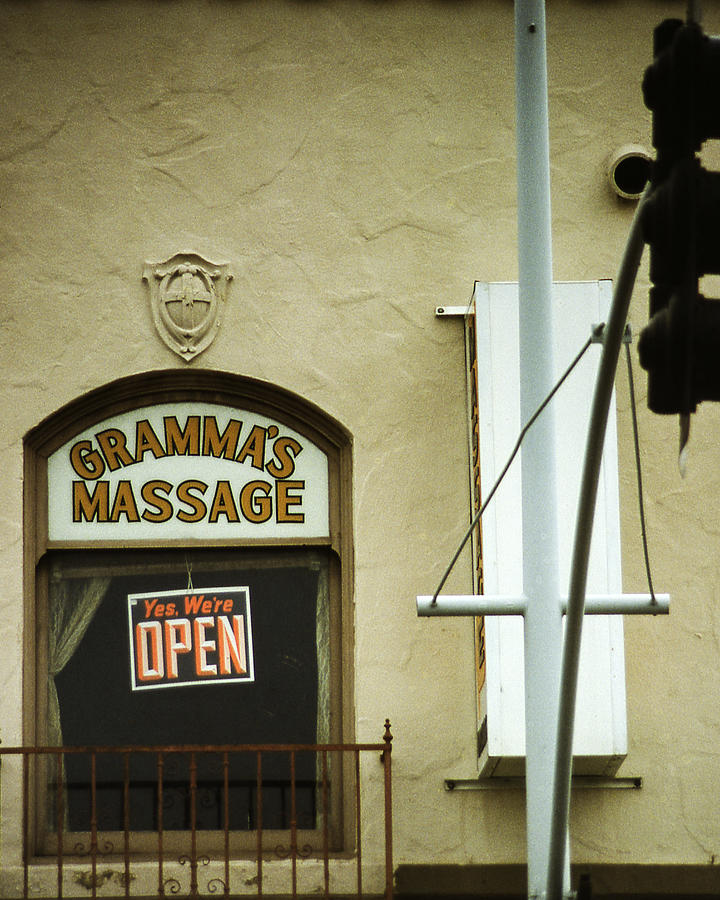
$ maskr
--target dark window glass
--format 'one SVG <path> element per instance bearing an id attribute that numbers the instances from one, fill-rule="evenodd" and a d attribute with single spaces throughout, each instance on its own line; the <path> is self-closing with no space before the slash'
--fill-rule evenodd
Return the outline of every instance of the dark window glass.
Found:
<path id="1" fill-rule="evenodd" d="M 152 551 L 120 554 L 68 552 L 51 556 L 48 572 L 48 744 L 75 747 L 271 744 L 315 744 L 329 741 L 330 651 L 329 563 L 326 553 L 313 551 L 252 553 L 237 550 L 210 551 Z M 88 831 L 94 802 L 98 829 L 121 830 L 127 814 L 131 830 L 140 831 L 163 829 L 222 829 L 227 814 L 231 830 L 255 829 L 257 822 L 257 754 L 192 754 L 164 753 L 159 766 L 157 754 L 131 754 L 127 766 L 123 755 L 96 755 L 94 780 L 88 755 L 65 754 L 64 789 L 68 827 L 73 831 Z M 247 649 L 254 679 L 132 690 L 132 627 L 128 611 L 128 596 L 179 591 L 198 598 L 207 588 L 246 588 L 251 613 Z M 289 828 L 292 805 L 298 826 L 312 828 L 316 824 L 317 762 L 314 753 L 263 754 L 260 784 L 264 828 Z M 175 632 L 174 658 L 183 679 L 198 657 L 198 635 L 205 640 L 203 664 L 218 667 L 218 611 L 211 606 L 199 632 L 184 609 L 174 609 Z M 157 651 L 170 667 L 167 645 Z"/>

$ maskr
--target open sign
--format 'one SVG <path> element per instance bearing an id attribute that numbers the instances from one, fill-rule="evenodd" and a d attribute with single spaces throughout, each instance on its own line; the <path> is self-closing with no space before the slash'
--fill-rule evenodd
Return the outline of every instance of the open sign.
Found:
<path id="1" fill-rule="evenodd" d="M 132 691 L 184 686 L 254 681 L 252 637 L 249 588 L 243 587 L 207 588 L 189 591 L 173 591 L 133 594 L 128 595 L 128 613 Z"/>

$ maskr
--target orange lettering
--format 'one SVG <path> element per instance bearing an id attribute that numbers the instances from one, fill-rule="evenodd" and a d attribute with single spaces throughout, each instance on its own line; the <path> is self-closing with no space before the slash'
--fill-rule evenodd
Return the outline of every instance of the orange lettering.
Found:
<path id="1" fill-rule="evenodd" d="M 191 651 L 192 645 L 190 620 L 182 618 L 165 620 L 165 651 L 167 678 L 178 678 L 178 667 L 177 658 L 180 653 L 186 653 Z"/>
<path id="2" fill-rule="evenodd" d="M 221 436 L 220 434 L 215 416 L 205 416 L 204 421 L 203 444 L 203 455 L 207 456 L 222 457 L 233 460 L 239 439 L 242 422 L 231 418 Z"/>
<path id="3" fill-rule="evenodd" d="M 187 596 L 186 594 L 185 599 L 185 614 L 187 615 L 191 614 L 196 616 L 200 611 L 201 605 L 204 599 L 204 595 L 195 596 L 197 595 Z"/>
<path id="4" fill-rule="evenodd" d="M 149 421 L 145 419 L 136 422 L 136 430 L 135 461 L 142 462 L 146 452 L 151 452 L 155 458 L 160 458 L 166 456 L 165 451 L 162 446 Z"/>
<path id="5" fill-rule="evenodd" d="M 100 477 L 105 471 L 105 463 L 98 451 L 92 449 L 92 442 L 84 440 L 77 443 L 71 448 L 70 455 L 70 460 L 73 470 L 82 478 L 90 480 L 94 480 Z"/>
<path id="6" fill-rule="evenodd" d="M 185 427 L 181 431 L 177 418 L 172 416 L 163 418 L 164 424 L 166 451 L 168 455 L 200 455 L 200 416 L 188 416 Z"/>
<path id="7" fill-rule="evenodd" d="M 140 519 L 134 497 L 131 482 L 126 480 L 118 481 L 117 491 L 110 516 L 110 522 L 118 522 L 122 514 L 126 517 L 128 522 L 138 522 Z"/>
<path id="8" fill-rule="evenodd" d="M 236 522 L 240 520 L 233 496 L 230 482 L 222 480 L 217 482 L 214 498 L 209 513 L 208 521 L 213 523 L 218 521 L 219 516 L 225 516 L 228 522 Z"/>
<path id="9" fill-rule="evenodd" d="M 279 437 L 273 445 L 273 452 L 276 459 L 270 461 L 267 466 L 267 471 L 273 478 L 282 479 L 291 476 L 295 468 L 295 459 L 303 449 L 297 440 L 290 437 Z"/>
<path id="10" fill-rule="evenodd" d="M 243 463 L 248 456 L 251 458 L 251 463 L 254 468 L 261 470 L 264 468 L 265 445 L 267 432 L 262 426 L 254 425 L 236 458 L 236 462 Z"/>
<path id="11" fill-rule="evenodd" d="M 142 486 L 141 493 L 143 499 L 153 510 L 145 509 L 142 514 L 142 518 L 151 522 L 163 522 L 167 521 L 171 518 L 173 511 L 172 505 L 168 499 L 158 492 L 169 493 L 172 488 L 171 483 L 161 480 L 154 480 L 146 483 Z"/>
<path id="12" fill-rule="evenodd" d="M 126 446 L 126 436 L 120 429 L 111 428 L 103 431 L 95 435 L 110 470 L 113 471 L 123 466 L 131 465 L 134 461 Z"/>
<path id="13" fill-rule="evenodd" d="M 158 598 L 149 601 L 146 599 L 144 599 L 145 609 L 145 619 L 149 618 L 155 605 L 158 603 Z"/>
<path id="14" fill-rule="evenodd" d="M 109 481 L 101 481 L 96 483 L 94 491 L 91 495 L 85 482 L 73 481 L 73 522 L 77 523 L 84 520 L 89 522 L 95 520 L 107 523 L 109 515 Z"/>
<path id="15" fill-rule="evenodd" d="M 138 679 L 143 682 L 150 682 L 159 680 L 164 676 L 163 660 L 161 648 L 162 644 L 161 627 L 159 622 L 153 620 L 138 623 L 135 630 Z"/>
<path id="16" fill-rule="evenodd" d="M 305 481 L 276 481 L 276 521 L 280 523 L 291 522 L 303 523 L 305 519 L 304 513 L 300 512 L 291 512 L 289 507 L 297 507 L 301 506 L 303 498 L 298 494 L 291 494 L 290 490 L 300 491 L 304 490 L 305 485 Z"/>
<path id="17" fill-rule="evenodd" d="M 203 482 L 194 480 L 189 480 L 181 483 L 177 488 L 177 494 L 178 500 L 188 505 L 192 509 L 192 513 L 184 510 L 179 510 L 176 515 L 179 520 L 190 523 L 202 520 L 206 514 L 207 508 L 202 498 L 191 493 L 191 490 L 196 491 L 203 495 L 207 489 L 208 485 Z"/>
<path id="18" fill-rule="evenodd" d="M 261 523 L 269 520 L 272 514 L 272 501 L 270 497 L 271 485 L 263 481 L 251 481 L 244 486 L 240 494 L 240 504 L 243 514 L 249 522 Z"/>
<path id="19" fill-rule="evenodd" d="M 231 667 L 239 674 L 247 674 L 247 662 L 244 627 L 244 615 L 233 615 L 232 626 L 227 616 L 219 616 L 217 620 L 218 634 L 218 650 L 220 674 L 225 675 L 231 674 Z"/>
<path id="20" fill-rule="evenodd" d="M 200 676 L 217 675 L 217 666 L 207 662 L 207 651 L 215 651 L 216 645 L 215 641 L 206 638 L 205 630 L 214 626 L 215 622 L 214 618 L 210 616 L 196 618 L 193 623 L 195 660 L 196 673 Z"/>

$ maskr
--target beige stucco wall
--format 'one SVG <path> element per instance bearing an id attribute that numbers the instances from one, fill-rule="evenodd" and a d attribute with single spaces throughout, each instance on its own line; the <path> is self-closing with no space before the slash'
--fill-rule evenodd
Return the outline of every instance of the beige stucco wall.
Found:
<path id="1" fill-rule="evenodd" d="M 234 275 L 222 327 L 214 344 L 191 366 L 231 371 L 274 382 L 301 394 L 341 421 L 354 435 L 356 738 L 379 740 L 386 715 L 394 723 L 395 863 L 506 863 L 524 860 L 524 804 L 522 792 L 445 793 L 442 778 L 475 770 L 473 632 L 466 620 L 418 620 L 414 596 L 431 591 L 467 525 L 468 491 L 462 322 L 436 319 L 435 306 L 466 304 L 474 282 L 516 279 L 513 16 L 510 0 L 471 2 L 181 2 L 89 3 L 2 3 L 0 168 L 1 382 L 0 495 L 0 725 L 4 745 L 21 742 L 22 554 L 22 439 L 28 430 L 64 403 L 119 376 L 187 365 L 156 337 L 141 273 L 144 265 L 186 250 L 229 263 Z M 642 791 L 587 791 L 575 795 L 572 816 L 572 859 L 582 862 L 708 864 L 719 855 L 720 616 L 717 559 L 720 542 L 720 414 L 704 407 L 693 421 L 689 474 L 681 481 L 676 466 L 677 424 L 640 412 L 648 522 L 656 588 L 673 594 L 672 615 L 666 619 L 635 618 L 626 623 L 629 754 L 620 774 L 642 775 Z M 650 119 L 642 104 L 639 81 L 650 56 L 652 27 L 666 14 L 683 14 L 685 3 L 592 3 L 551 0 L 548 13 L 555 278 L 573 280 L 614 277 L 634 207 L 611 194 L 603 175 L 607 154 L 627 142 L 649 143 Z M 637 514 L 626 375 L 617 376 L 625 590 L 645 591 Z M 630 313 L 636 332 L 646 322 L 646 265 Z M 470 590 L 469 560 L 464 557 L 448 587 Z M 708 3 L 705 29 L 720 31 L 720 12 Z M 13 849 L 12 831 L 3 835 L 5 852 Z"/>

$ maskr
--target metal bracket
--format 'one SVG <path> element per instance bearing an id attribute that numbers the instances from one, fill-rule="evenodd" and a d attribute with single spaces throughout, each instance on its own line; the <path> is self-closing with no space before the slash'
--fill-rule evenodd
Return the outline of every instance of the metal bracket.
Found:
<path id="1" fill-rule="evenodd" d="M 524 776 L 491 776 L 474 778 L 444 778 L 444 787 L 447 792 L 462 791 L 487 791 L 513 789 L 526 789 L 526 780 Z M 607 776 L 579 775 L 572 777 L 572 788 L 578 790 L 594 789 L 615 790 L 621 789 L 632 790 L 640 790 L 644 784 L 641 776 L 611 777 Z"/>
<path id="2" fill-rule="evenodd" d="M 606 323 L 598 323 L 591 326 L 591 339 L 592 343 L 604 344 L 605 328 Z M 631 344 L 633 339 L 632 330 L 630 323 L 626 323 L 622 341 L 623 344 Z"/>
<path id="3" fill-rule="evenodd" d="M 438 317 L 466 316 L 470 310 L 470 306 L 438 306 L 435 310 L 435 315 Z"/>

